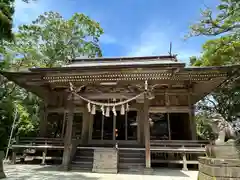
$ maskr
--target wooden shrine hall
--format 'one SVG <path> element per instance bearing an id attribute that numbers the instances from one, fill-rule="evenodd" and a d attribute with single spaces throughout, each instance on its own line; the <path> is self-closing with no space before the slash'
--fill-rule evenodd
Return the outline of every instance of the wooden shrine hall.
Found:
<path id="1" fill-rule="evenodd" d="M 21 72 L 1 72 L 2 75 L 44 100 L 44 106 L 41 107 L 42 112 L 39 137 L 19 137 L 16 143 L 12 145 L 14 162 L 19 150 L 34 149 L 34 153 L 27 153 L 21 158 L 32 155 L 34 159 L 40 159 L 44 164 L 53 159 L 58 160 L 64 169 L 86 169 L 96 172 L 117 172 L 123 169 L 139 169 L 150 170 L 152 166 L 163 164 L 183 164 L 183 170 L 187 170 L 187 164 L 197 164 L 197 156 L 205 152 L 204 146 L 209 142 L 197 140 L 196 129 L 194 118 L 194 104 L 211 92 L 228 82 L 235 74 L 239 67 L 235 66 L 213 67 L 185 67 L 184 63 L 179 62 L 175 56 L 152 56 L 146 57 L 102 58 L 85 59 L 76 58 L 68 65 L 62 67 L 46 68 L 31 68 L 27 71 Z"/>

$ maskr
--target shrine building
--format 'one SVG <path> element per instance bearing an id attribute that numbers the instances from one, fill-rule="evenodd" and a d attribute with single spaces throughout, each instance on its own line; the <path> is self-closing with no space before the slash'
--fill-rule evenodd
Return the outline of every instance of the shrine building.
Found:
<path id="1" fill-rule="evenodd" d="M 40 129 L 38 137 L 19 137 L 19 141 L 12 145 L 14 158 L 17 158 L 14 148 L 23 149 L 29 148 L 41 151 L 40 155 L 31 155 L 37 159 L 41 159 L 43 164 L 54 158 L 60 160 L 59 164 L 65 169 L 86 169 L 96 172 L 118 172 L 124 169 L 150 169 L 157 164 L 182 164 L 185 171 L 188 165 L 197 164 L 197 154 L 204 154 L 204 145 L 209 142 L 198 140 L 196 132 L 196 124 L 194 118 L 195 111 L 194 106 L 197 102 L 213 91 L 222 86 L 234 77 L 239 68 L 238 66 L 205 67 L 186 67 L 185 63 L 179 62 L 175 56 L 150 56 L 145 57 L 101 58 L 86 59 L 76 58 L 67 66 L 48 68 L 31 68 L 27 71 L 13 72 L 1 72 L 2 75 L 28 91 L 33 93 L 43 100 L 44 104 L 41 108 Z"/>

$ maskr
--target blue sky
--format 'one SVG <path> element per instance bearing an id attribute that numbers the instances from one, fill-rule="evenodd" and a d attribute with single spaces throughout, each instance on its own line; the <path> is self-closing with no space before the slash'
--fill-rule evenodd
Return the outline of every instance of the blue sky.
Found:
<path id="1" fill-rule="evenodd" d="M 20 0 L 16 0 L 16 8 L 14 18 L 14 23 L 15 29 L 19 24 L 29 23 L 42 13 L 48 11 L 54 11 L 58 12 L 66 18 L 71 17 L 75 12 L 82 13 L 99 22 L 105 32 L 100 40 L 103 56 L 109 57 L 116 56 L 139 56 L 162 55 L 168 54 L 170 41 L 173 45 L 173 53 L 178 54 L 178 58 L 184 62 L 188 62 L 188 57 L 200 54 L 202 44 L 206 41 L 206 37 L 200 37 L 192 38 L 186 41 L 184 39 L 184 35 L 186 35 L 189 30 L 189 26 L 200 18 L 200 9 L 206 5 L 213 8 L 217 5 L 218 0 L 195 0 L 38 0 L 29 4 L 24 3 Z"/>

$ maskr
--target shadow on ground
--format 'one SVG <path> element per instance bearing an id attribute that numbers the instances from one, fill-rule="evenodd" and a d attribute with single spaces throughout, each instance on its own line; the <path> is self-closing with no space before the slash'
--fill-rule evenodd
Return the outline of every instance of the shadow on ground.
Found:
<path id="1" fill-rule="evenodd" d="M 142 171 L 134 172 L 121 172 L 118 174 L 102 174 L 85 172 L 73 171 L 61 171 L 59 166 L 53 166 L 45 165 L 47 166 L 31 165 L 5 165 L 4 168 L 7 176 L 6 180 L 123 180 L 127 179 L 134 180 L 154 180 L 158 179 L 163 180 L 191 180 L 197 178 L 197 171 L 192 171 L 184 172 L 180 170 L 176 169 L 176 170 L 160 168 L 161 169 L 154 169 L 153 175 L 143 175 Z"/>
<path id="2" fill-rule="evenodd" d="M 182 171 L 178 169 L 174 169 L 160 168 L 154 168 L 153 170 L 153 174 L 149 174 L 152 175 L 164 177 L 162 176 L 180 177 L 191 177 Z M 144 174 L 144 170 L 138 171 L 132 171 L 122 170 L 118 173 L 120 174 L 133 175 L 146 175 L 148 174 Z"/>
<path id="3" fill-rule="evenodd" d="M 8 169 L 6 171 L 6 176 L 7 176 L 6 180 L 51 180 L 97 180 L 100 178 L 98 177 L 91 177 L 86 175 L 82 173 L 67 173 L 63 171 L 59 171 L 58 167 L 56 166 L 46 166 L 33 168 L 31 165 L 26 165 L 22 168 L 20 167 Z"/>

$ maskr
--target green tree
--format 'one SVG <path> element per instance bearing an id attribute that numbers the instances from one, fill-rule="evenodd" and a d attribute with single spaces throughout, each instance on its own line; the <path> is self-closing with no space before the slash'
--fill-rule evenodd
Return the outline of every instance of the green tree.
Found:
<path id="1" fill-rule="evenodd" d="M 69 19 L 64 19 L 60 14 L 53 12 L 48 12 L 39 16 L 31 25 L 23 25 L 19 27 L 19 31 L 15 35 L 14 41 L 4 41 L 3 46 L 0 52 L 3 60 L 0 64 L 1 70 L 8 71 L 17 71 L 31 67 L 37 66 L 38 67 L 52 67 L 61 66 L 69 63 L 71 59 L 77 56 L 85 56 L 94 57 L 102 55 L 98 44 L 99 38 L 103 31 L 99 24 L 83 14 L 75 14 Z M 13 83 L 8 81 L 1 76 L 0 83 L 0 120 L 5 126 L 8 133 L 9 133 L 12 125 L 14 108 L 18 110 L 18 114 L 17 133 L 25 136 L 35 134 L 38 128 L 40 104 L 43 103 L 36 96 L 19 87 Z"/>
<path id="2" fill-rule="evenodd" d="M 240 1 L 238 0 L 218 0 L 220 1 L 218 6 L 217 7 L 217 14 L 215 17 L 213 12 L 214 11 L 209 8 L 207 8 L 201 12 L 202 16 L 201 20 L 195 24 L 190 27 L 191 31 L 188 36 L 190 37 L 193 36 L 203 36 L 201 35 L 209 36 L 213 36 L 222 35 L 225 33 L 230 34 L 234 33 L 233 34 L 237 33 L 239 36 L 240 23 L 239 25 L 240 19 Z"/>
<path id="3" fill-rule="evenodd" d="M 13 40 L 13 36 L 12 29 L 13 21 L 14 7 L 15 0 L 0 0 L 0 40 Z M 28 0 L 21 0 L 27 3 L 30 1 Z"/>
<path id="4" fill-rule="evenodd" d="M 191 31 L 187 37 L 198 36 L 205 36 L 214 37 L 214 39 L 208 40 L 203 46 L 203 51 L 201 57 L 190 57 L 190 64 L 194 66 L 212 66 L 233 65 L 240 64 L 240 0 L 221 0 L 217 8 L 219 12 L 214 16 L 212 10 L 208 8 L 202 12 L 202 19 L 198 22 L 190 27 Z M 198 110 L 208 113 L 219 113 L 228 121 L 234 121 L 237 119 L 240 109 L 240 83 L 239 72 L 236 72 L 236 76 L 230 82 L 235 82 L 222 87 L 211 94 L 198 103 Z M 199 114 L 200 117 L 203 114 Z M 206 118 L 204 115 L 202 118 Z"/>

